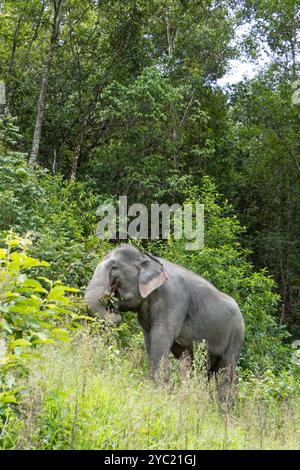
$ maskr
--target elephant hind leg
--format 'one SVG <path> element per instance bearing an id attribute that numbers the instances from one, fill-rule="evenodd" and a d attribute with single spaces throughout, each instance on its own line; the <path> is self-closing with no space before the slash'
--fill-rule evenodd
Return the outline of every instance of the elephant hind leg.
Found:
<path id="1" fill-rule="evenodd" d="M 232 359 L 230 359 L 225 355 L 217 360 L 212 368 L 213 373 L 214 372 L 218 372 L 225 369 L 229 368 L 233 363 Z"/>
<path id="2" fill-rule="evenodd" d="M 212 378 L 211 377 L 214 373 L 215 372 L 215 368 L 217 364 L 220 360 L 220 357 L 218 356 L 216 356 L 208 352 L 208 378 Z"/>
<path id="3" fill-rule="evenodd" d="M 231 358 L 224 356 L 218 360 L 213 369 L 213 373 L 216 377 L 217 391 L 220 402 L 224 403 L 224 402 L 230 405 L 233 403 L 233 395 L 234 377 L 235 361 Z"/>
<path id="4" fill-rule="evenodd" d="M 232 375 L 239 357 L 243 342 L 244 337 L 239 330 L 232 334 L 231 340 L 226 349 L 223 354 L 213 366 L 212 369 L 213 372 L 227 371 L 231 371 Z"/>
<path id="5" fill-rule="evenodd" d="M 171 352 L 172 352 L 176 359 L 179 359 L 186 350 L 186 348 L 182 346 L 175 342 L 174 342 L 171 348 Z"/>

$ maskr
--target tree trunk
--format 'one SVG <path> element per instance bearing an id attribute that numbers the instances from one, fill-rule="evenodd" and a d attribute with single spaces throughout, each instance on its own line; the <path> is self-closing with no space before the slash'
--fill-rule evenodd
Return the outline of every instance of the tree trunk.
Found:
<path id="1" fill-rule="evenodd" d="M 53 159 L 52 170 L 53 175 L 55 175 L 56 171 L 57 155 L 56 147 L 54 143 L 53 155 Z"/>
<path id="2" fill-rule="evenodd" d="M 75 180 L 79 161 L 81 153 L 82 146 L 85 134 L 87 122 L 87 118 L 86 117 L 84 121 L 81 125 L 79 134 L 75 150 L 72 166 L 70 180 Z"/>
<path id="3" fill-rule="evenodd" d="M 171 27 L 170 20 L 168 16 L 165 17 L 166 26 L 166 30 L 168 46 L 168 53 L 169 57 L 171 57 L 177 40 L 178 38 L 178 34 L 179 32 L 177 26 L 176 29 L 173 39 L 172 40 L 171 33 Z"/>
<path id="4" fill-rule="evenodd" d="M 25 15 L 21 14 L 18 19 L 14 34 L 13 38 L 13 42 L 11 55 L 10 60 L 8 74 L 10 78 L 12 74 L 14 66 L 15 59 L 15 55 L 17 47 L 18 36 L 20 31 L 21 24 L 24 16 Z"/>
<path id="5" fill-rule="evenodd" d="M 21 24 L 24 16 L 22 13 L 18 18 L 13 38 L 12 50 L 10 59 L 9 64 L 8 75 L 9 79 L 8 96 L 8 102 L 12 105 L 14 93 L 16 88 L 16 77 L 14 73 L 15 58 L 17 47 L 18 37 L 20 32 Z"/>
<path id="6" fill-rule="evenodd" d="M 43 0 L 41 7 L 40 13 L 38 18 L 35 22 L 34 20 L 32 25 L 35 25 L 33 34 L 28 44 L 25 57 L 24 60 L 24 68 L 28 63 L 33 43 L 37 40 L 40 28 L 42 23 L 44 12 L 45 12 L 46 2 L 47 1 Z"/>
<path id="7" fill-rule="evenodd" d="M 59 29 L 62 18 L 62 12 L 63 4 L 65 0 L 56 0 L 55 3 L 53 23 L 49 50 L 48 54 L 48 58 L 44 69 L 38 105 L 36 120 L 32 145 L 31 154 L 29 160 L 29 164 L 33 169 L 37 162 L 40 143 L 43 120 L 49 79 L 50 71 L 55 50 L 59 35 Z"/>

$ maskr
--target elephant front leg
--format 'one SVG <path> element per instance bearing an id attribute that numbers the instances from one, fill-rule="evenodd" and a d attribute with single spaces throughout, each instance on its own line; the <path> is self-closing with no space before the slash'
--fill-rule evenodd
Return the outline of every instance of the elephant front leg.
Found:
<path id="1" fill-rule="evenodd" d="M 168 380 L 169 372 L 169 362 L 168 358 L 171 347 L 173 343 L 174 338 L 167 329 L 161 326 L 156 326 L 154 325 L 151 330 L 150 335 L 150 367 L 152 376 L 155 380 L 159 379 L 162 371 L 163 378 L 164 382 Z"/>
<path id="2" fill-rule="evenodd" d="M 150 331 L 149 331 L 144 328 L 143 327 L 143 331 L 144 341 L 147 353 L 149 359 L 150 361 Z"/>

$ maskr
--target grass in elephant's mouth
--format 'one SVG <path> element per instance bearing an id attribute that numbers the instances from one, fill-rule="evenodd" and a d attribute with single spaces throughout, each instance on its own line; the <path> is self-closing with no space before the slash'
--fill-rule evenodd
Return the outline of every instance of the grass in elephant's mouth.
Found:
<path id="1" fill-rule="evenodd" d="M 110 312 L 116 313 L 120 313 L 118 307 L 118 299 L 114 291 L 112 294 L 104 296 L 102 300 L 102 302 L 106 310 Z"/>

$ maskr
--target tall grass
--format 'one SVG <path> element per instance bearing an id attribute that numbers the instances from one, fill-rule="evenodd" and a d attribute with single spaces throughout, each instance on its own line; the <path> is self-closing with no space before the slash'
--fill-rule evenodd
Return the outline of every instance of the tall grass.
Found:
<path id="1" fill-rule="evenodd" d="M 285 400 L 266 400 L 257 394 L 247 397 L 236 396 L 233 407 L 221 406 L 215 398 L 213 381 L 208 385 L 200 366 L 192 370 L 186 361 L 172 361 L 170 382 L 166 385 L 153 383 L 149 378 L 141 338 L 138 334 L 133 342 L 133 346 L 127 350 L 119 349 L 116 343 L 111 344 L 103 337 L 81 333 L 72 343 L 56 345 L 47 350 L 43 356 L 32 361 L 29 376 L 24 380 L 19 416 L 12 416 L 0 432 L 2 447 L 18 449 L 289 449 L 299 448 L 299 402 L 298 398 Z"/>

